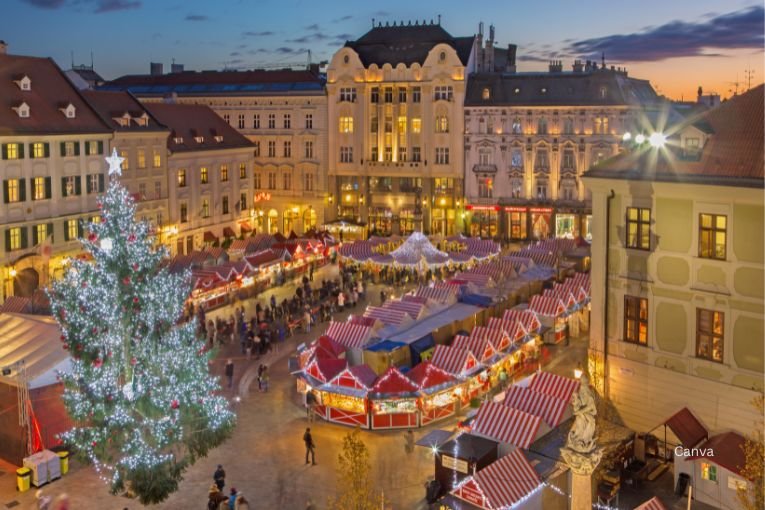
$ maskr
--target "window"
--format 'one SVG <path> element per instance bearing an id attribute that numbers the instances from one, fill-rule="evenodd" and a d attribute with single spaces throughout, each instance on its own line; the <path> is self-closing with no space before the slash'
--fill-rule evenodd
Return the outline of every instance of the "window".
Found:
<path id="1" fill-rule="evenodd" d="M 253 114 L 253 129 L 260 129 L 260 114 Z"/>
<path id="2" fill-rule="evenodd" d="M 254 175 L 254 185 L 255 189 L 259 189 L 262 187 L 261 178 L 261 174 L 257 172 L 254 172 L 253 177 Z"/>
<path id="3" fill-rule="evenodd" d="M 87 176 L 87 194 L 102 193 L 104 190 L 104 174 L 91 174 Z M 144 187 L 142 195 L 145 195 L 145 184 L 141 183 Z"/>
<path id="4" fill-rule="evenodd" d="M 690 137 L 684 139 L 682 148 L 681 159 L 685 160 L 694 161 L 698 161 L 701 156 L 701 150 L 700 139 L 696 137 Z"/>
<path id="5" fill-rule="evenodd" d="M 25 248 L 22 237 L 26 230 L 20 227 L 11 228 L 6 231 L 6 251 L 10 251 Z"/>
<path id="6" fill-rule="evenodd" d="M 384 102 L 387 103 L 392 103 L 393 101 L 393 88 L 391 87 L 385 87 L 384 92 Z"/>
<path id="7" fill-rule="evenodd" d="M 313 172 L 306 172 L 304 176 L 304 190 L 307 191 L 313 191 L 314 189 L 314 181 L 315 177 Z"/>
<path id="8" fill-rule="evenodd" d="M 274 172 L 269 172 L 268 175 L 268 189 L 272 189 L 272 190 L 276 189 L 276 173 Z"/>
<path id="9" fill-rule="evenodd" d="M 574 134 L 574 120 L 571 118 L 566 118 L 563 122 L 563 134 L 565 134 L 569 135 Z"/>
<path id="10" fill-rule="evenodd" d="M 701 465 L 701 473 L 702 479 L 713 482 L 717 482 L 717 477 L 716 466 L 709 463 L 703 462 Z"/>
<path id="11" fill-rule="evenodd" d="M 565 149 L 563 153 L 562 168 L 565 170 L 575 170 L 576 167 L 575 162 L 575 154 L 573 149 Z"/>
<path id="12" fill-rule="evenodd" d="M 80 235 L 81 225 L 79 220 L 75 219 L 70 219 L 64 222 L 64 237 L 65 241 L 76 240 Z"/>
<path id="13" fill-rule="evenodd" d="M 305 117 L 305 129 L 313 129 L 313 115 L 311 114 L 306 114 Z"/>
<path id="14" fill-rule="evenodd" d="M 479 165 L 488 165 L 492 164 L 493 156 L 491 149 L 479 149 Z"/>
<path id="15" fill-rule="evenodd" d="M 511 167 L 519 169 L 523 167 L 523 154 L 521 149 L 517 148 L 512 150 L 511 155 Z"/>
<path id="16" fill-rule="evenodd" d="M 188 221 L 188 207 L 187 203 L 181 201 L 180 206 L 180 223 L 187 223 Z"/>
<path id="17" fill-rule="evenodd" d="M 549 162 L 548 153 L 546 149 L 538 149 L 536 153 L 535 168 L 540 171 L 549 171 Z"/>
<path id="18" fill-rule="evenodd" d="M 392 191 L 392 183 L 393 179 L 390 177 L 369 177 L 369 189 L 374 192 L 388 192 Z"/>
<path id="19" fill-rule="evenodd" d="M 222 198 L 222 214 L 225 214 L 223 215 L 229 214 L 229 199 L 228 195 L 224 195 Z"/>
<path id="20" fill-rule="evenodd" d="M 451 101 L 453 97 L 453 90 L 452 86 L 436 86 L 434 90 L 434 100 L 440 100 Z"/>
<path id="21" fill-rule="evenodd" d="M 200 167 L 200 183 L 203 184 L 208 184 L 209 182 L 209 175 L 208 168 L 206 167 Z"/>
<path id="22" fill-rule="evenodd" d="M 379 87 L 373 87 L 370 92 L 370 102 L 373 103 L 379 103 Z"/>
<path id="23" fill-rule="evenodd" d="M 373 161 L 378 161 L 379 157 L 379 149 L 377 146 L 373 146 L 372 148 L 371 146 L 371 154 L 370 159 Z"/>
<path id="24" fill-rule="evenodd" d="M 67 142 L 61 142 L 60 151 L 62 157 L 71 157 L 79 155 L 79 143 L 71 141 Z"/>
<path id="25" fill-rule="evenodd" d="M 25 188 L 23 184 L 25 181 L 18 179 L 9 179 L 4 181 L 4 203 L 15 203 L 25 201 Z"/>
<path id="26" fill-rule="evenodd" d="M 244 129 L 245 125 L 245 118 L 244 114 L 239 114 L 238 117 L 238 124 L 237 124 L 239 129 Z"/>
<path id="27" fill-rule="evenodd" d="M 393 118 L 389 116 L 386 116 L 384 122 L 384 132 L 387 133 L 392 133 L 393 131 Z"/>
<path id="28" fill-rule="evenodd" d="M 161 154 L 159 150 L 154 150 L 153 153 L 153 167 L 156 168 L 160 168 L 161 166 Z"/>
<path id="29" fill-rule="evenodd" d="M 51 198 L 51 177 L 36 177 L 32 179 L 32 200 L 42 200 Z"/>
<path id="30" fill-rule="evenodd" d="M 87 155 L 99 155 L 103 154 L 103 141 L 88 141 L 87 144 Z"/>
<path id="31" fill-rule="evenodd" d="M 540 118 L 538 121 L 537 130 L 537 134 L 544 135 L 548 134 L 548 127 L 547 120 L 544 118 Z"/>
<path id="32" fill-rule="evenodd" d="M 223 114 L 223 120 L 228 124 L 230 124 L 230 114 Z"/>
<path id="33" fill-rule="evenodd" d="M 341 102 L 356 102 L 356 89 L 351 87 L 346 88 L 341 88 L 339 97 Z"/>
<path id="34" fill-rule="evenodd" d="M 177 178 L 178 188 L 182 188 L 187 186 L 186 174 L 186 170 L 184 169 L 178 169 L 177 174 Z"/>
<path id="35" fill-rule="evenodd" d="M 123 171 L 129 170 L 129 160 L 127 151 L 120 151 L 120 157 L 123 158 L 123 162 L 121 163 L 121 167 Z"/>
<path id="36" fill-rule="evenodd" d="M 140 148 L 137 152 L 137 168 L 140 169 L 145 169 L 146 167 L 146 155 L 145 150 L 141 149 Z"/>
<path id="37" fill-rule="evenodd" d="M 388 146 L 387 145 L 384 149 L 384 161 L 389 162 L 393 161 L 392 160 L 392 147 Z"/>
<path id="38" fill-rule="evenodd" d="M 435 125 L 435 129 L 436 133 L 448 133 L 448 117 L 444 115 L 436 116 Z"/>
<path id="39" fill-rule="evenodd" d="M 16 143 L 11 143 L 3 145 L 3 151 L 2 155 L 3 159 L 8 160 L 13 160 L 23 158 L 23 145 Z"/>
<path id="40" fill-rule="evenodd" d="M 538 179 L 536 185 L 536 193 L 537 199 L 542 200 L 546 200 L 547 196 L 547 179 Z"/>
<path id="41" fill-rule="evenodd" d="M 405 162 L 407 161 L 407 151 L 406 147 L 399 146 L 398 151 L 398 161 Z"/>
<path id="42" fill-rule="evenodd" d="M 68 176 L 66 177 L 62 177 L 62 197 L 77 196 L 81 195 L 81 185 L 80 176 Z"/>
<path id="43" fill-rule="evenodd" d="M 401 103 L 406 103 L 407 99 L 407 89 L 403 87 L 399 87 L 398 90 L 398 102 Z"/>
<path id="44" fill-rule="evenodd" d="M 512 198 L 522 198 L 523 190 L 523 179 L 518 177 L 510 178 L 511 194 Z"/>
<path id="45" fill-rule="evenodd" d="M 435 149 L 435 164 L 449 164 L 449 148 L 440 147 Z"/>
<path id="46" fill-rule="evenodd" d="M 412 154 L 411 161 L 414 162 L 420 162 L 421 160 L 421 151 L 420 147 L 412 147 Z"/>
<path id="47" fill-rule="evenodd" d="M 418 177 L 405 177 L 399 179 L 399 191 L 406 193 L 412 193 L 422 189 L 422 178 Z"/>
<path id="48" fill-rule="evenodd" d="M 724 313 L 718 311 L 702 309 L 697 309 L 697 319 L 696 332 L 697 344 L 696 349 L 698 358 L 706 359 L 712 361 L 719 362 L 723 362 L 724 338 Z"/>
<path id="49" fill-rule="evenodd" d="M 283 128 L 286 129 L 291 129 L 291 114 L 284 114 L 283 119 Z"/>
<path id="50" fill-rule="evenodd" d="M 239 166 L 239 179 L 243 179 L 247 178 L 247 167 L 246 163 L 240 163 Z"/>
<path id="51" fill-rule="evenodd" d="M 284 141 L 283 144 L 283 156 L 286 157 L 291 157 L 291 142 L 289 141 Z"/>
<path id="52" fill-rule="evenodd" d="M 568 176 L 561 179 L 560 184 L 560 198 L 564 200 L 576 200 L 578 197 L 578 192 L 576 180 L 572 177 Z"/>
<path id="53" fill-rule="evenodd" d="M 268 157 L 275 157 L 276 155 L 276 142 L 274 141 L 269 141 L 268 144 Z"/>
<path id="54" fill-rule="evenodd" d="M 627 247 L 637 249 L 650 250 L 650 222 L 651 210 L 648 208 L 639 208 L 629 207 L 627 210 L 627 216 L 626 220 L 627 228 Z"/>
<path id="55" fill-rule="evenodd" d="M 512 133 L 515 134 L 522 134 L 522 126 L 521 119 L 516 117 L 513 121 L 512 124 Z"/>
<path id="56" fill-rule="evenodd" d="M 243 192 L 241 193 L 240 194 L 240 200 L 238 206 L 241 208 L 239 209 L 245 211 L 248 207 L 247 192 Z"/>
<path id="57" fill-rule="evenodd" d="M 44 224 L 38 224 L 33 227 L 33 240 L 32 244 L 37 245 L 43 242 L 50 236 L 52 236 L 53 232 L 52 224 L 42 223 Z"/>
<path id="58" fill-rule="evenodd" d="M 339 129 L 340 133 L 353 133 L 353 117 L 347 116 L 343 116 L 339 118 Z"/>
<path id="59" fill-rule="evenodd" d="M 594 121 L 594 128 L 595 134 L 608 134 L 608 125 L 609 121 L 608 117 L 596 117 Z"/>
<path id="60" fill-rule="evenodd" d="M 292 189 L 291 180 L 291 173 L 284 173 L 283 172 L 282 177 L 283 190 L 288 191 Z"/>
<path id="61" fill-rule="evenodd" d="M 269 114 L 268 117 L 268 128 L 271 129 L 275 129 L 276 122 L 275 119 L 275 114 Z"/>
<path id="62" fill-rule="evenodd" d="M 162 182 L 160 181 L 155 181 L 155 188 L 154 199 L 158 199 L 162 198 Z M 161 224 L 161 221 L 160 223 L 157 224 Z"/>
<path id="63" fill-rule="evenodd" d="M 437 194 L 451 194 L 454 189 L 454 178 L 434 178 L 434 192 Z"/>
<path id="64" fill-rule="evenodd" d="M 340 190 L 343 191 L 359 191 L 359 183 L 357 177 L 349 176 L 339 176 L 338 178 Z"/>
<path id="65" fill-rule="evenodd" d="M 229 178 L 228 167 L 228 165 L 223 164 L 225 165 L 220 165 L 220 181 L 223 182 L 228 182 Z"/>
<path id="66" fill-rule="evenodd" d="M 200 214 L 202 218 L 209 218 L 210 214 L 210 203 L 208 198 L 203 198 L 202 201 Z"/>
<path id="67" fill-rule="evenodd" d="M 353 163 L 353 151 L 352 147 L 340 147 L 340 163 Z"/>
<path id="68" fill-rule="evenodd" d="M 625 296 L 624 301 L 624 341 L 641 345 L 647 345 L 648 309 L 648 302 L 646 298 L 630 296 Z"/>
<path id="69" fill-rule="evenodd" d="M 421 133 L 421 119 L 419 118 L 412 118 L 411 123 L 411 129 L 412 133 L 417 134 Z"/>
<path id="70" fill-rule="evenodd" d="M 480 198 L 492 198 L 493 192 L 493 179 L 489 177 L 478 177 L 478 192 Z"/>
<path id="71" fill-rule="evenodd" d="M 146 183 L 139 183 L 138 200 L 139 201 L 145 200 L 146 196 Z M 90 187 L 91 183 L 90 178 L 88 181 L 88 187 Z"/>
<path id="72" fill-rule="evenodd" d="M 723 215 L 709 214 L 702 213 L 699 217 L 699 257 L 720 260 L 726 260 L 727 220 L 727 216 Z"/>
<path id="73" fill-rule="evenodd" d="M 41 158 L 45 158 L 49 157 L 49 143 L 41 143 L 39 142 L 31 144 L 31 156 L 36 159 Z"/>
<path id="74" fill-rule="evenodd" d="M 260 141 L 254 141 L 253 143 L 254 149 L 253 154 L 254 152 L 254 157 L 260 157 Z"/>
<path id="75" fill-rule="evenodd" d="M 313 141 L 305 141 L 304 144 L 304 158 L 308 159 L 312 159 L 314 157 L 313 146 Z"/>

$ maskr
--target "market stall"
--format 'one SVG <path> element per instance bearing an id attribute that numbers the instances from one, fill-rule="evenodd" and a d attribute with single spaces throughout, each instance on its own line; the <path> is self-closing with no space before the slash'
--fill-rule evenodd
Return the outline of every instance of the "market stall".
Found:
<path id="1" fill-rule="evenodd" d="M 344 359 L 314 358 L 303 371 L 301 377 L 298 377 L 298 391 L 303 394 L 312 391 L 316 401 L 312 411 L 325 420 L 327 417 L 327 410 L 325 402 L 325 397 L 329 396 L 330 400 L 333 393 L 321 388 L 339 373 L 347 367 L 347 363 Z"/>
<path id="2" fill-rule="evenodd" d="M 554 428 L 567 419 L 571 417 L 571 408 L 569 401 L 546 393 L 529 388 L 517 385 L 513 385 L 506 391 L 503 403 L 505 406 L 538 416 L 542 419 L 549 428 Z"/>
<path id="3" fill-rule="evenodd" d="M 458 396 L 455 392 L 456 386 L 459 382 L 451 375 L 428 361 L 424 361 L 405 374 L 409 379 L 418 386 L 421 395 L 420 400 L 420 424 L 425 425 L 444 418 L 454 415 L 457 409 Z"/>
<path id="4" fill-rule="evenodd" d="M 470 424 L 471 433 L 502 443 L 500 451 L 511 451 L 513 447 L 527 449 L 535 439 L 542 436 L 550 430 L 543 422 L 540 417 L 515 409 L 511 408 L 499 403 L 489 401 L 482 403 L 474 419 Z"/>
<path id="5" fill-rule="evenodd" d="M 413 321 L 410 315 L 403 311 L 390 308 L 372 306 L 368 306 L 364 313 L 364 317 L 372 318 L 381 322 L 385 325 L 390 326 L 402 327 L 412 323 Z"/>
<path id="6" fill-rule="evenodd" d="M 543 296 L 557 298 L 566 306 L 566 317 L 568 329 L 568 334 L 571 336 L 579 336 L 579 326 L 578 301 L 570 289 L 560 284 L 555 283 L 553 288 L 544 289 Z"/>
<path id="7" fill-rule="evenodd" d="M 553 343 L 557 344 L 565 341 L 568 337 L 567 318 L 567 309 L 564 303 L 557 297 L 534 295 L 531 299 L 528 309 L 537 314 L 542 325 L 551 328 L 550 333 L 545 336 L 544 341 L 547 343 Z"/>
<path id="8" fill-rule="evenodd" d="M 400 342 L 396 342 L 389 340 L 383 340 L 366 347 L 363 352 L 363 361 L 378 375 L 382 375 L 390 366 L 401 367 L 407 367 L 411 365 L 411 352 L 408 345 Z"/>
<path id="9" fill-rule="evenodd" d="M 372 327 L 356 324 L 349 322 L 339 322 L 331 321 L 325 333 L 325 335 L 331 338 L 346 348 L 346 357 L 352 365 L 363 363 L 363 357 L 362 350 L 369 341 L 372 335 L 373 331 Z"/>
<path id="10" fill-rule="evenodd" d="M 417 402 L 419 397 L 417 385 L 409 379 L 395 367 L 390 367 L 375 383 L 368 395 L 371 415 L 371 429 L 409 428 L 418 427 L 418 409 Z"/>
<path id="11" fill-rule="evenodd" d="M 465 405 L 474 397 L 482 391 L 484 383 L 485 374 L 484 368 L 469 350 L 441 345 L 436 345 L 431 361 L 434 365 L 452 375 L 465 381 L 462 386 L 455 390 L 461 399 L 461 403 Z"/>
<path id="12" fill-rule="evenodd" d="M 336 359 L 345 358 L 345 347 L 343 346 L 326 335 L 322 335 L 311 344 L 298 352 L 299 368 L 305 368 L 314 358 L 323 358 Z"/>
<path id="13" fill-rule="evenodd" d="M 580 381 L 548 372 L 538 372 L 530 381 L 529 388 L 536 391 L 551 395 L 566 402 L 570 402 L 572 394 L 578 389 Z"/>
<path id="14" fill-rule="evenodd" d="M 369 415 L 367 407 L 367 395 L 373 386 L 377 376 L 368 365 L 364 364 L 351 367 L 347 367 L 330 380 L 327 384 L 320 388 L 323 394 L 323 403 L 326 407 L 326 417 L 328 421 L 355 426 L 369 427 Z"/>
<path id="15" fill-rule="evenodd" d="M 383 308 L 397 310 L 404 312 L 414 320 L 419 320 L 428 313 L 427 306 L 421 302 L 402 300 L 388 300 L 383 304 Z"/>

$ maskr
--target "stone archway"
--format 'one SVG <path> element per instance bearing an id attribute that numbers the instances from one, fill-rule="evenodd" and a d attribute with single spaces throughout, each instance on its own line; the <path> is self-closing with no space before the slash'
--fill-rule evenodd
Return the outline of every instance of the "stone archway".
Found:
<path id="1" fill-rule="evenodd" d="M 13 280 L 14 295 L 21 297 L 31 297 L 39 287 L 40 279 L 38 271 L 31 267 L 27 267 L 27 268 L 19 270 Z"/>

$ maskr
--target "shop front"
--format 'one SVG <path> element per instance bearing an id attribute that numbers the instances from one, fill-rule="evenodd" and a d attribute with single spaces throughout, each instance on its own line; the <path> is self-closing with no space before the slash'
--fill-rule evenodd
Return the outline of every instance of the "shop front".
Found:
<path id="1" fill-rule="evenodd" d="M 456 413 L 458 397 L 453 386 L 449 385 L 449 387 L 445 389 L 430 388 L 423 391 L 423 395 L 420 400 L 421 412 L 421 426 L 452 416 Z"/>
<path id="2" fill-rule="evenodd" d="M 572 213 L 564 213 L 558 212 L 555 216 L 555 237 L 558 238 L 574 239 L 578 237 L 579 233 L 579 215 Z"/>
<path id="3" fill-rule="evenodd" d="M 531 232 L 534 239 L 545 239 L 550 237 L 553 232 L 552 228 L 553 210 L 552 208 L 537 208 L 533 207 L 529 209 L 531 216 Z"/>
<path id="4" fill-rule="evenodd" d="M 393 220 L 393 216 L 391 208 L 375 206 L 370 208 L 369 215 L 369 230 L 371 235 L 388 236 L 392 234 Z"/>
<path id="5" fill-rule="evenodd" d="M 412 428 L 418 426 L 418 410 L 416 398 L 410 398 L 392 397 L 390 398 L 374 398 L 370 400 L 371 414 L 371 429 Z"/>
<path id="6" fill-rule="evenodd" d="M 399 214 L 399 234 L 403 236 L 407 236 L 416 230 L 415 209 L 402 209 Z"/>
<path id="7" fill-rule="evenodd" d="M 469 205 L 465 208 L 471 212 L 470 225 L 470 234 L 472 237 L 493 238 L 497 236 L 499 223 L 499 206 L 489 206 Z"/>
<path id="8" fill-rule="evenodd" d="M 367 401 L 365 397 L 366 392 L 362 390 L 336 386 L 333 386 L 331 391 L 321 391 L 321 397 L 322 405 L 326 406 L 326 417 L 328 421 L 354 426 L 369 427 L 369 415 L 367 411 Z"/>
<path id="9" fill-rule="evenodd" d="M 445 207 L 444 205 L 440 205 L 440 202 L 437 202 L 435 207 L 431 211 L 431 234 L 435 235 L 450 236 L 455 235 L 456 213 L 455 209 Z M 442 197 L 440 200 L 445 201 L 448 199 Z"/>
<path id="10" fill-rule="evenodd" d="M 273 235 L 279 232 L 279 212 L 275 209 L 270 209 L 268 213 L 267 219 L 268 225 L 268 233 Z"/>
<path id="11" fill-rule="evenodd" d="M 298 207 L 293 207 L 293 208 L 285 210 L 283 216 L 283 228 L 282 233 L 285 235 L 289 235 L 290 232 L 294 232 L 296 228 L 299 215 L 299 211 Z"/>
<path id="12" fill-rule="evenodd" d="M 511 240 L 517 241 L 526 240 L 528 237 L 528 209 L 525 207 L 505 207 L 505 212 L 507 220 L 507 237 Z"/>

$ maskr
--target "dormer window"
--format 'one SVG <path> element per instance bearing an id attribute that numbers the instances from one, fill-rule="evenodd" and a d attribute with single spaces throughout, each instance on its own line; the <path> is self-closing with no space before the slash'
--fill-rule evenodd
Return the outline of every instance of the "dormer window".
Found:
<path id="1" fill-rule="evenodd" d="M 75 118 L 76 116 L 76 107 L 71 103 L 69 103 L 66 107 L 62 108 L 60 108 L 60 111 L 64 114 L 66 118 L 71 119 Z"/>
<path id="2" fill-rule="evenodd" d="M 25 74 L 22 78 L 16 81 L 15 82 L 20 89 L 20 90 L 25 91 L 30 91 L 31 89 L 31 79 L 26 75 Z"/>
<path id="3" fill-rule="evenodd" d="M 484 88 L 482 92 L 482 99 L 485 100 L 489 100 L 491 96 L 489 88 Z"/>
<path id="4" fill-rule="evenodd" d="M 125 112 L 121 117 L 112 118 L 119 126 L 124 127 L 130 127 L 131 117 L 129 113 Z"/>
<path id="5" fill-rule="evenodd" d="M 173 140 L 175 144 L 183 144 L 183 137 L 174 137 Z"/>
<path id="6" fill-rule="evenodd" d="M 196 143 L 201 144 L 205 143 L 204 142 L 204 137 L 202 136 L 195 136 L 194 138 Z"/>
<path id="7" fill-rule="evenodd" d="M 134 117 L 133 120 L 138 126 L 142 126 L 144 127 L 148 126 L 148 122 L 149 118 L 147 114 L 145 112 L 139 117 Z"/>
<path id="8" fill-rule="evenodd" d="M 17 114 L 20 118 L 29 118 L 30 116 L 31 111 L 29 106 L 26 102 L 22 102 L 21 104 L 15 107 L 13 107 L 13 109 Z"/>
<path id="9" fill-rule="evenodd" d="M 218 143 L 222 143 L 223 141 L 223 136 L 219 135 L 216 135 L 214 138 L 214 140 Z"/>

